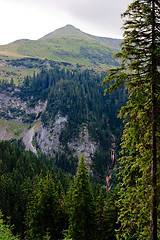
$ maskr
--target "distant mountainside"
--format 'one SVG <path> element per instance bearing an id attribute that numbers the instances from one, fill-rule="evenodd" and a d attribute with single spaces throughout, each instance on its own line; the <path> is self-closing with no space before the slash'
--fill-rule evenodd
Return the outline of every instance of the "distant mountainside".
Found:
<path id="1" fill-rule="evenodd" d="M 83 32 L 71 25 L 66 25 L 66 26 L 56 30 L 35 41 L 26 39 L 18 40 L 12 43 L 6 45 L 0 46 L 0 55 L 2 59 L 5 57 L 19 58 L 24 57 L 32 57 L 36 58 L 45 59 L 70 63 L 74 65 L 79 65 L 83 67 L 101 69 L 103 70 L 109 67 L 117 65 L 119 63 L 111 57 L 119 50 L 121 41 L 120 39 L 115 39 L 93 36 Z"/>
<path id="2" fill-rule="evenodd" d="M 117 142 L 121 136 L 121 129 L 122 125 L 120 120 L 116 118 L 120 106 L 125 104 L 125 98 L 124 89 L 115 91 L 112 95 L 108 94 L 104 97 L 104 90 L 100 85 L 106 74 L 104 72 L 100 73 L 88 69 L 80 70 L 77 68 L 70 69 L 59 66 L 55 63 L 55 67 L 48 69 L 43 69 L 36 75 L 26 77 L 22 86 L 16 86 L 12 83 L 0 82 L 0 140 L 15 139 L 23 139 L 26 150 L 30 150 L 36 154 L 40 151 L 50 157 L 55 158 L 57 165 L 68 172 L 72 172 L 75 163 L 79 157 L 83 154 L 88 164 L 99 180 L 105 179 L 108 166 L 111 166 L 110 151 L 113 134 Z"/>
<path id="3" fill-rule="evenodd" d="M 24 40 L 18 40 L 7 45 L 0 46 L 0 140 L 15 139 L 22 139 L 26 150 L 30 150 L 36 154 L 40 152 L 54 159 L 56 165 L 67 172 L 74 173 L 76 169 L 76 165 L 79 158 L 83 154 L 90 169 L 93 173 L 96 179 L 104 182 L 109 168 L 112 168 L 112 160 L 110 156 L 110 150 L 113 144 L 113 135 L 116 140 L 116 147 L 119 146 L 119 140 L 121 136 L 122 123 L 116 117 L 121 105 L 124 105 L 126 97 L 123 89 L 115 92 L 111 95 L 104 96 L 104 90 L 100 85 L 106 75 L 105 70 L 110 67 L 114 67 L 119 64 L 112 56 L 118 51 L 121 40 L 100 37 L 89 35 L 70 25 L 68 25 L 42 37 L 38 41 Z"/>

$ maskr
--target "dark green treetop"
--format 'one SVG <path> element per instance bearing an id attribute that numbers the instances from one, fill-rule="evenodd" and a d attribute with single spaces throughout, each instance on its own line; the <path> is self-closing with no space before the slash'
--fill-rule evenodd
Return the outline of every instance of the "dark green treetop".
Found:
<path id="1" fill-rule="evenodd" d="M 70 214 L 69 225 L 69 232 L 73 240 L 85 240 L 83 239 L 92 240 L 96 238 L 95 232 L 96 230 L 95 207 L 93 196 L 89 179 L 89 175 L 87 167 L 83 156 L 82 156 L 80 160 L 79 165 L 77 170 L 77 174 L 74 181 L 74 185 L 72 189 L 71 196 Z"/>

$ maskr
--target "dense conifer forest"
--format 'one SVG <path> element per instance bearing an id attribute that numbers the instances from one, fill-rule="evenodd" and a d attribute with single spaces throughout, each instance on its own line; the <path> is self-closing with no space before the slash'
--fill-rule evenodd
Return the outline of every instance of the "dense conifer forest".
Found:
<path id="1" fill-rule="evenodd" d="M 117 192 L 116 188 L 112 193 L 106 191 L 104 187 L 95 183 L 89 173 L 82 155 L 77 171 L 75 179 L 72 174 L 66 174 L 48 159 L 44 156 L 36 157 L 33 153 L 24 151 L 22 141 L 2 141 L 0 144 L 0 196 L 0 206 L 3 216 L 1 214 L 0 228 L 5 239 L 9 239 L 11 226 L 12 226 L 12 232 L 19 235 L 16 239 L 65 239 L 69 239 L 69 236 L 80 236 L 75 239 L 81 239 L 85 236 L 89 237 L 86 239 L 96 239 L 96 235 L 100 239 L 115 239 L 115 235 L 117 212 L 115 201 L 117 197 Z"/>
<path id="2" fill-rule="evenodd" d="M 160 180 L 159 169 L 159 142 L 160 130 L 159 126 L 160 122 L 160 100 L 159 96 L 160 78 L 160 74 L 159 70 L 160 62 L 159 54 L 160 50 L 160 31 L 159 27 L 160 19 L 160 0 L 151 0 L 147 1 L 139 0 L 131 4 L 123 15 L 125 19 L 124 24 L 124 40 L 122 44 L 122 52 L 116 56 L 121 57 L 122 61 L 121 66 L 115 69 L 110 69 L 108 76 L 105 78 L 104 83 L 110 83 L 110 87 L 106 89 L 106 92 L 111 91 L 124 84 L 128 90 L 128 100 L 126 106 L 122 107 L 119 116 L 124 119 L 125 124 L 122 138 L 121 151 L 122 156 L 119 160 L 120 166 L 120 173 L 122 181 L 119 201 L 119 212 L 118 221 L 121 226 L 117 232 L 117 239 L 147 239 L 156 240 L 160 238 L 159 231 L 159 203 L 160 191 L 159 186 Z"/>
<path id="3" fill-rule="evenodd" d="M 119 109 L 125 103 L 127 95 L 123 87 L 112 95 L 104 96 L 104 88 L 100 85 L 106 74 L 104 73 L 97 73 L 92 70 L 86 70 L 70 69 L 55 65 L 52 69 L 42 68 L 39 74 L 34 74 L 25 78 L 23 86 L 19 87 L 20 91 L 16 92 L 15 96 L 25 100 L 30 99 L 29 104 L 34 106 L 39 99 L 48 102 L 47 108 L 40 118 L 44 125 L 50 126 L 54 123 L 56 114 L 60 112 L 62 116 L 68 116 L 68 124 L 60 136 L 60 140 L 64 146 L 65 152 L 56 154 L 54 158 L 50 158 L 44 155 L 39 151 L 37 156 L 30 152 L 25 152 L 22 140 L 0 141 L 0 196 L 1 222 L 2 232 L 4 236 L 19 235 L 14 239 L 67 239 L 71 238 L 80 239 L 87 237 L 87 239 L 115 239 L 115 234 L 117 215 L 117 209 L 115 205 L 115 201 L 118 196 L 116 186 L 117 180 L 116 176 L 112 176 L 112 193 L 106 191 L 106 183 L 105 178 L 108 172 L 110 163 L 111 131 L 116 137 L 117 142 L 116 145 L 118 154 L 120 138 L 123 126 L 121 121 L 116 118 Z M 91 138 L 99 144 L 99 149 L 92 157 L 92 173 L 87 168 L 83 156 L 78 165 L 78 158 L 71 153 L 67 147 L 67 143 L 71 138 L 78 137 L 80 128 L 87 126 Z M 12 81 L 8 84 L 1 82 L 1 88 L 11 91 L 17 88 Z M 26 119 L 30 123 L 35 121 L 35 115 Z"/>

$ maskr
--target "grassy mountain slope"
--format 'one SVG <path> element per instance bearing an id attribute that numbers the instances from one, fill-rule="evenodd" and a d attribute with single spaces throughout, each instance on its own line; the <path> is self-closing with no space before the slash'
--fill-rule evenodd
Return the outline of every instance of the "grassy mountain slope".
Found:
<path id="1" fill-rule="evenodd" d="M 8 140 L 13 138 L 16 139 L 22 138 L 25 131 L 27 131 L 27 130 L 29 126 L 23 123 L 18 122 L 10 120 L 2 119 L 0 119 L 0 140 Z"/>
<path id="2" fill-rule="evenodd" d="M 14 42 L 7 45 L 0 46 L 0 55 L 12 57 L 25 57 L 23 56 L 54 60 L 55 61 L 61 61 L 70 63 L 74 65 L 78 64 L 90 68 L 105 69 L 111 66 L 117 65 L 117 62 L 111 56 L 116 52 L 119 45 L 120 40 L 115 40 L 104 38 L 97 37 L 95 36 L 89 35 L 70 25 L 68 25 L 55 31 L 47 35 L 40 39 L 35 41 L 27 40 L 19 40 Z"/>

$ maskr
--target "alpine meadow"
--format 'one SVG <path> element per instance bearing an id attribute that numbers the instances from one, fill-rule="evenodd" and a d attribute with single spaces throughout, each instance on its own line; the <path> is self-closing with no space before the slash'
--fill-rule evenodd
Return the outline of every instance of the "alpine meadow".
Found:
<path id="1" fill-rule="evenodd" d="M 160 94 L 160 0 L 133 0 L 126 10 L 121 16 L 123 20 L 123 39 L 118 39 L 96 36 L 83 32 L 79 29 L 69 24 L 52 32 L 37 40 L 21 39 L 5 45 L 0 46 L 0 210 L 0 240 L 160 240 Z"/>

